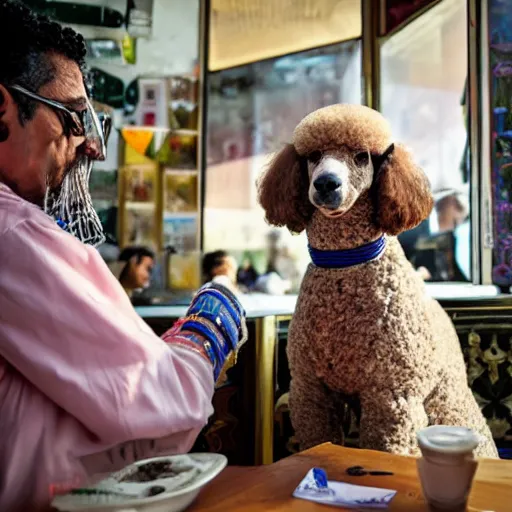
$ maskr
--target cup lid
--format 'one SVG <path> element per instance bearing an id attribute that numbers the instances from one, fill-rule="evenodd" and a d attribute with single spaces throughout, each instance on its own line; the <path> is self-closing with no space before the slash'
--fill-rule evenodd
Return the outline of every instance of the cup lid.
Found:
<path id="1" fill-rule="evenodd" d="M 439 452 L 450 453 L 461 453 L 473 451 L 480 443 L 480 436 L 475 432 L 469 428 L 456 426 L 434 425 L 421 430 L 417 433 L 417 437 L 420 448 L 424 448 Z"/>

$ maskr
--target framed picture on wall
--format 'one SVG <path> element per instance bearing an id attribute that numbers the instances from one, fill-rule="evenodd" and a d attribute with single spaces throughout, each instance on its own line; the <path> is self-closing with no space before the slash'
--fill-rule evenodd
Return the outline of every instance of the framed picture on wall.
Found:
<path id="1" fill-rule="evenodd" d="M 154 208 L 127 208 L 124 215 L 125 219 L 123 232 L 123 246 L 144 246 L 154 250 L 156 249 L 156 232 L 155 213 Z"/>
<path id="2" fill-rule="evenodd" d="M 169 133 L 164 143 L 157 154 L 158 161 L 167 166 L 176 169 L 197 169 L 197 145 L 198 141 L 197 132 L 190 130 L 177 130 Z"/>
<path id="3" fill-rule="evenodd" d="M 143 245 L 153 249 L 158 248 L 157 224 L 157 208 L 159 189 L 158 179 L 159 175 L 158 165 L 154 163 L 124 166 L 120 170 L 121 187 L 120 204 L 121 233 L 122 237 L 121 243 L 123 247 L 134 245 Z"/>
<path id="4" fill-rule="evenodd" d="M 169 272 L 169 286 L 174 290 L 193 290 L 198 288 L 201 283 L 201 254 L 197 251 L 192 251 L 192 252 L 180 254 L 173 254 L 170 259 Z"/>
<path id="5" fill-rule="evenodd" d="M 197 130 L 198 126 L 198 80 L 192 77 L 174 76 L 169 78 L 169 88 L 170 104 L 173 118 L 178 128 L 183 129 Z"/>
<path id="6" fill-rule="evenodd" d="M 165 212 L 163 220 L 163 241 L 165 247 L 171 246 L 175 249 L 177 253 L 183 253 L 197 250 L 198 230 L 198 216 L 195 214 L 186 214 L 180 213 L 174 214 Z"/>
<path id="7" fill-rule="evenodd" d="M 190 213 L 198 211 L 198 176 L 196 171 L 165 170 L 164 175 L 164 203 L 163 207 L 165 212 L 172 213 Z"/>
<path id="8" fill-rule="evenodd" d="M 157 164 L 143 164 L 139 165 L 132 165 L 124 167 L 122 171 L 124 176 L 124 200 L 128 203 L 154 203 L 156 192 L 156 183 L 158 168 Z"/>

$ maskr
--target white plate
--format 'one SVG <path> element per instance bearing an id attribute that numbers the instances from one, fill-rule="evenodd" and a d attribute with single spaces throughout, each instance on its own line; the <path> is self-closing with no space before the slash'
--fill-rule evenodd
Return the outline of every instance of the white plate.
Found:
<path id="1" fill-rule="evenodd" d="M 116 473 L 88 489 L 118 490 L 124 493 L 129 493 L 139 494 L 149 487 L 158 485 L 167 486 L 174 489 L 151 497 L 141 497 L 117 496 L 103 497 L 69 494 L 56 497 L 53 501 L 52 506 L 62 512 L 180 512 L 187 508 L 193 501 L 204 486 L 221 472 L 227 464 L 227 458 L 221 454 L 207 453 L 194 453 L 186 455 L 159 457 L 139 461 Z M 152 462 L 167 462 L 171 462 L 176 469 L 188 467 L 190 472 L 183 471 L 179 473 L 180 478 L 174 477 L 139 483 L 119 483 L 121 478 L 139 466 Z M 179 484 L 181 476 L 185 477 L 186 481 Z"/>

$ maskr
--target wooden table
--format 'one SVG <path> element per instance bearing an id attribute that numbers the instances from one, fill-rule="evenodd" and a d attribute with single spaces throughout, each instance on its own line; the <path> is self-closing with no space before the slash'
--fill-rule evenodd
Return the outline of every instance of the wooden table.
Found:
<path id="1" fill-rule="evenodd" d="M 327 506 L 293 498 L 291 494 L 311 467 L 323 467 L 327 472 L 329 479 L 370 486 L 387 488 L 399 491 L 387 510 L 395 512 L 428 512 L 429 510 L 423 498 L 416 468 L 416 459 L 377 452 L 344 448 L 328 444 L 324 444 L 269 465 L 254 467 L 229 467 L 203 490 L 189 512 L 209 511 L 208 512 L 280 510 L 313 511 L 328 511 Z M 512 512 L 512 462 L 500 460 L 484 459 L 480 461 L 470 497 L 468 512 Z M 359 464 L 365 468 L 392 471 L 394 476 L 378 476 L 348 477 L 345 472 L 346 468 Z M 332 510 L 346 510 L 331 506 Z"/>

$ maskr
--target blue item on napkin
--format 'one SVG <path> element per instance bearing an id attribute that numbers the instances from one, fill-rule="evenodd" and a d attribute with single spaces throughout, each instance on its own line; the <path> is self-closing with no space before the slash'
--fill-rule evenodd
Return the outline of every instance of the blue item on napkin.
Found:
<path id="1" fill-rule="evenodd" d="M 356 508 L 361 507 L 375 509 L 386 509 L 396 494 L 394 490 L 376 488 L 350 484 L 328 480 L 326 472 L 321 468 L 313 468 L 307 474 L 295 490 L 293 496 L 297 498 L 313 501 L 323 504 L 331 505 L 349 508 Z"/>

